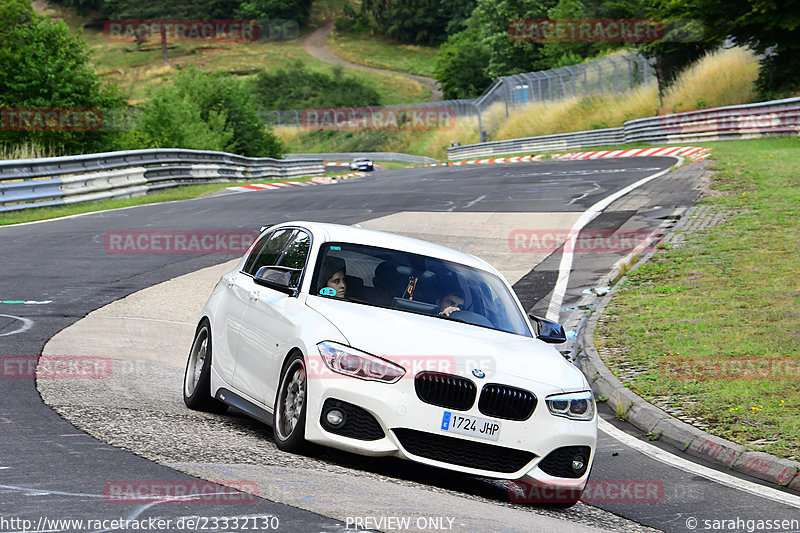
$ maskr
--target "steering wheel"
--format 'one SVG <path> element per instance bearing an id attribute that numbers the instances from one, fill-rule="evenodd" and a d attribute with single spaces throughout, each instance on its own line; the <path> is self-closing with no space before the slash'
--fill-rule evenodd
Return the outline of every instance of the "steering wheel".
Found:
<path id="1" fill-rule="evenodd" d="M 471 311 L 461 310 L 454 311 L 450 314 L 450 318 L 462 321 L 470 324 L 494 328 L 494 326 L 490 320 L 483 315 Z"/>

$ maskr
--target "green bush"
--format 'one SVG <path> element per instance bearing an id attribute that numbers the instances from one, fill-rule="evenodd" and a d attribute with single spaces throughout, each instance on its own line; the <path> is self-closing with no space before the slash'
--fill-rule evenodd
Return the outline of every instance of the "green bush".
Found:
<path id="1" fill-rule="evenodd" d="M 334 67 L 332 75 L 321 72 L 308 71 L 302 62 L 298 61 L 285 68 L 270 72 L 260 71 L 253 81 L 252 89 L 258 106 L 263 110 L 284 110 L 332 107 L 351 107 L 380 105 L 380 96 L 375 90 L 365 85 L 353 76 L 345 76 L 340 66 Z"/>
<path id="2" fill-rule="evenodd" d="M 258 117 L 249 90 L 245 83 L 226 73 L 208 74 L 191 68 L 181 72 L 172 85 L 159 88 L 148 103 L 143 106 L 137 133 L 130 134 L 130 139 L 148 147 L 173 147 L 224 151 L 252 157 L 281 157 L 283 146 Z"/>
<path id="3" fill-rule="evenodd" d="M 358 11 L 350 4 L 345 4 L 343 8 L 343 17 L 337 18 L 334 22 L 335 31 L 339 34 L 345 34 L 361 36 L 372 33 L 377 29 L 368 15 L 362 10 Z"/>

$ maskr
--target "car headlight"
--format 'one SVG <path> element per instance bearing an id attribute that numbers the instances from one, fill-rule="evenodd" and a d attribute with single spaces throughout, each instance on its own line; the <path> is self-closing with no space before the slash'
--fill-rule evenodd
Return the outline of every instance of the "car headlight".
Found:
<path id="1" fill-rule="evenodd" d="M 324 341 L 317 345 L 320 354 L 326 366 L 334 372 L 362 379 L 392 383 L 397 382 L 405 373 L 405 368 L 386 360 L 334 342 Z"/>
<path id="2" fill-rule="evenodd" d="M 545 401 L 549 410 L 553 415 L 578 420 L 593 420 L 595 411 L 595 403 L 591 391 L 582 391 L 580 392 L 575 392 L 548 396 Z"/>

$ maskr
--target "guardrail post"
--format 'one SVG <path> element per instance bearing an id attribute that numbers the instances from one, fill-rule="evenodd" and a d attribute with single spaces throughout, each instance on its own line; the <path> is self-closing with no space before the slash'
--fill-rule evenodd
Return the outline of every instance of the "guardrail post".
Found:
<path id="1" fill-rule="evenodd" d="M 481 112 L 480 108 L 476 103 L 472 103 L 476 111 L 478 120 L 479 138 L 481 143 L 487 142 L 486 134 L 483 128 L 482 121 Z"/>

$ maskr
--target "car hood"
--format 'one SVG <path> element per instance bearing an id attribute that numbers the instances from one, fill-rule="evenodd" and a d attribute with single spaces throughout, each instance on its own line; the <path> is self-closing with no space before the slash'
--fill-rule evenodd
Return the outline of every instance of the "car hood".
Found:
<path id="1" fill-rule="evenodd" d="M 521 386 L 533 387 L 532 383 L 539 383 L 540 387 L 555 392 L 566 392 L 586 389 L 588 385 L 582 373 L 573 365 L 567 362 L 555 348 L 536 339 L 443 319 L 327 298 L 308 296 L 307 305 L 322 315 L 342 333 L 351 347 L 394 361 L 413 373 L 423 370 L 430 370 L 473 377 L 473 369 L 484 373 L 486 382 L 498 382 Z"/>

